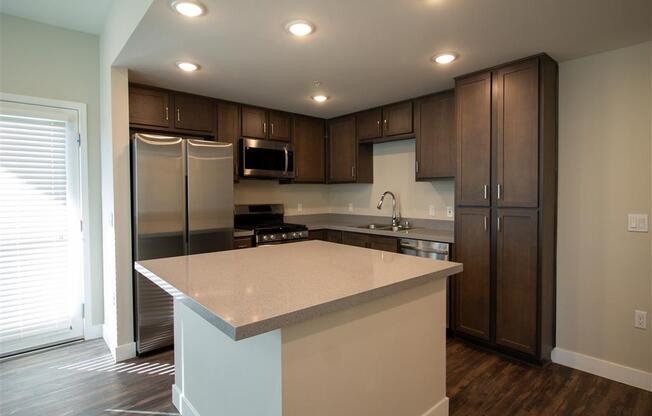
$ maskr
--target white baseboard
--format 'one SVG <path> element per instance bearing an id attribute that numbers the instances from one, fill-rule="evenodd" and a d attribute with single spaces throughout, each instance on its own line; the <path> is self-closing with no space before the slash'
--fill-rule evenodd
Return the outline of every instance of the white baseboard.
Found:
<path id="1" fill-rule="evenodd" d="M 552 352 L 552 361 L 559 364 L 609 379 L 645 390 L 652 391 L 652 373 L 633 368 L 579 353 L 559 348 L 555 348 Z"/>
<path id="2" fill-rule="evenodd" d="M 115 361 L 118 362 L 124 361 L 136 357 L 136 342 L 131 342 L 125 344 L 119 345 L 115 347 L 115 352 L 113 353 Z"/>
<path id="3" fill-rule="evenodd" d="M 182 416 L 200 416 L 198 412 L 194 408 L 187 400 L 183 394 L 179 389 L 175 383 L 172 387 L 172 400 L 174 405 Z"/>
<path id="4" fill-rule="evenodd" d="M 103 325 L 102 324 L 98 325 L 90 325 L 84 329 L 84 338 L 85 340 L 89 340 L 101 338 L 103 337 Z"/>
<path id="5" fill-rule="evenodd" d="M 438 403 L 423 414 L 422 416 L 449 416 L 449 400 L 447 396 L 442 399 Z"/>

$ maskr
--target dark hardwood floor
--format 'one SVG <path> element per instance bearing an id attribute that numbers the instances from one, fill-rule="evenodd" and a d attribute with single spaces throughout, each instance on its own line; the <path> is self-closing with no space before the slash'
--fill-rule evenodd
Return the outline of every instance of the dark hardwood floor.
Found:
<path id="1" fill-rule="evenodd" d="M 173 352 L 169 351 L 132 360 L 117 365 L 111 364 L 108 352 L 102 341 L 98 340 L 64 347 L 0 362 L 0 416 L 65 415 L 177 415 L 176 410 L 171 402 L 171 386 L 173 382 Z M 468 345 L 458 340 L 449 340 L 447 347 L 447 373 L 451 415 L 635 415 L 652 416 L 652 393 L 555 364 L 540 368 L 499 356 Z"/>

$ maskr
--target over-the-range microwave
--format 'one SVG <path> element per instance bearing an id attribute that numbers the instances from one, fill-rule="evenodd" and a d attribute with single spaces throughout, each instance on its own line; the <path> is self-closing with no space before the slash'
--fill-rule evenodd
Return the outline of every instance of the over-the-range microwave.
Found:
<path id="1" fill-rule="evenodd" d="M 241 176 L 246 177 L 271 178 L 292 178 L 295 176 L 294 159 L 294 150 L 292 144 L 269 140 L 256 139 L 243 137 L 240 141 L 239 164 L 239 172 Z"/>

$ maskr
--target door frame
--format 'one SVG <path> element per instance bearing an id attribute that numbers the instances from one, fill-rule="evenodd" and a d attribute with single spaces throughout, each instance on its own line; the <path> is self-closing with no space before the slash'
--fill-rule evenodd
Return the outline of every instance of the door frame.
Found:
<path id="1" fill-rule="evenodd" d="M 102 323 L 93 325 L 93 312 L 94 300 L 92 296 L 92 288 L 101 283 L 93 282 L 91 260 L 99 261 L 98 257 L 92 255 L 90 230 L 91 224 L 90 218 L 89 177 L 88 137 L 87 122 L 87 107 L 85 103 L 0 92 L 0 100 L 23 104 L 42 106 L 77 111 L 77 118 L 79 139 L 80 175 L 79 181 L 80 191 L 80 214 L 82 222 L 82 239 L 81 244 L 82 250 L 81 291 L 84 304 L 83 321 L 83 336 L 85 340 L 93 339 L 102 337 Z M 96 301 L 101 302 L 102 298 Z"/>

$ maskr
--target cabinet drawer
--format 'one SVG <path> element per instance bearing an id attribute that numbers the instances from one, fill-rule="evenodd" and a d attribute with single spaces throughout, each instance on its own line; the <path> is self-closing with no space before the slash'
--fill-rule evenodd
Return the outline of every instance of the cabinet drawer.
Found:
<path id="1" fill-rule="evenodd" d="M 398 251 L 398 241 L 396 238 L 371 235 L 369 235 L 368 238 L 369 243 L 368 247 L 373 249 L 397 253 Z"/>
<path id="2" fill-rule="evenodd" d="M 235 237 L 233 241 L 233 248 L 236 249 L 240 249 L 253 247 L 253 241 L 252 237 Z"/>
<path id="3" fill-rule="evenodd" d="M 342 243 L 345 244 L 355 246 L 368 248 L 370 243 L 368 235 L 364 234 L 353 233 L 347 232 L 342 232 Z"/>

